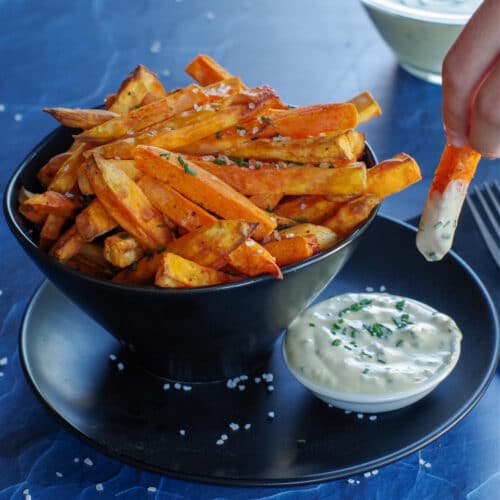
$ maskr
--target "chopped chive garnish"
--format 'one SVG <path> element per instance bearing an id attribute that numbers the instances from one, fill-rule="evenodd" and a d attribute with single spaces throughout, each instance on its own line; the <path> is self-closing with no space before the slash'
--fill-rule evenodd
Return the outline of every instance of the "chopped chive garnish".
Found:
<path id="1" fill-rule="evenodd" d="M 222 159 L 217 159 L 213 160 L 213 164 L 214 163 L 218 165 L 226 165 L 226 161 Z"/>
<path id="2" fill-rule="evenodd" d="M 397 310 L 402 311 L 404 308 L 405 304 L 405 300 L 400 300 L 402 301 L 398 301 L 395 305 L 396 309 L 399 309 Z"/>
<path id="3" fill-rule="evenodd" d="M 183 158 L 180 154 L 178 157 L 178 160 L 181 166 L 184 168 L 184 172 L 191 175 L 195 176 L 197 175 L 195 170 L 192 169 L 189 165 Z"/>
<path id="4" fill-rule="evenodd" d="M 295 106 L 289 105 L 288 104 L 287 109 L 294 109 L 297 107 Z"/>
<path id="5" fill-rule="evenodd" d="M 164 153 L 160 153 L 161 158 L 162 157 L 169 158 L 170 156 L 170 152 L 166 152 Z"/>
<path id="6" fill-rule="evenodd" d="M 340 339 L 336 339 L 332 341 L 332 346 L 337 346 L 341 345 L 342 341 Z"/>
<path id="7" fill-rule="evenodd" d="M 221 131 L 217 131 L 219 132 L 216 132 L 216 137 L 217 139 L 221 139 Z"/>
<path id="8" fill-rule="evenodd" d="M 399 339 L 396 344 L 396 347 L 400 347 L 403 343 L 404 342 L 403 339 Z"/>
<path id="9" fill-rule="evenodd" d="M 297 446 L 300 447 L 301 447 L 305 446 L 306 442 L 306 439 L 300 438 L 295 442 L 297 442 Z"/>
<path id="10" fill-rule="evenodd" d="M 409 314 L 404 313 L 406 314 L 402 314 L 398 321 L 398 319 L 393 317 L 392 320 L 396 327 L 399 329 L 406 327 L 406 326 L 414 324 L 413 322 L 409 320 Z"/>
<path id="11" fill-rule="evenodd" d="M 352 348 L 350 346 L 346 345 L 344 345 L 344 348 L 350 351 L 352 351 Z"/>
<path id="12" fill-rule="evenodd" d="M 123 240 L 130 238 L 130 234 L 128 233 L 124 233 L 120 235 L 120 239 L 124 239 Z"/>
<path id="13" fill-rule="evenodd" d="M 146 249 L 144 253 L 148 260 L 151 260 L 154 254 L 152 250 L 150 249 Z"/>
<path id="14" fill-rule="evenodd" d="M 133 271 L 136 271 L 138 266 L 138 262 L 136 261 L 135 261 L 130 265 L 130 269 Z"/>
<path id="15" fill-rule="evenodd" d="M 363 369 L 362 373 L 365 374 L 369 372 L 369 367 L 368 369 L 367 367 Z"/>
<path id="16" fill-rule="evenodd" d="M 266 210 L 267 212 L 272 213 L 272 211 L 273 211 L 271 206 L 268 204 L 266 206 Z"/>
<path id="17" fill-rule="evenodd" d="M 354 303 L 347 307 L 341 310 L 338 314 L 339 318 L 348 312 L 356 312 L 373 303 L 371 299 L 362 299 L 362 300 L 356 303 Z"/>
<path id="18" fill-rule="evenodd" d="M 163 253 L 166 249 L 166 246 L 164 245 L 160 245 L 162 246 L 158 247 L 157 252 L 159 254 Z"/>
<path id="19" fill-rule="evenodd" d="M 315 327 L 316 326 L 315 323 L 309 323 L 310 328 L 311 327 Z"/>

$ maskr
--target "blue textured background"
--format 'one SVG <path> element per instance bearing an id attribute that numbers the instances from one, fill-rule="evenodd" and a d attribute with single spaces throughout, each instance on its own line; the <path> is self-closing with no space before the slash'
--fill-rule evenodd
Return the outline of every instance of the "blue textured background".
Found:
<path id="1" fill-rule="evenodd" d="M 43 106 L 89 107 L 101 103 L 105 94 L 114 91 L 127 73 L 140 62 L 158 73 L 167 88 L 185 85 L 189 80 L 182 68 L 198 53 L 207 52 L 251 86 L 266 82 L 275 87 L 286 102 L 302 104 L 345 100 L 365 89 L 370 90 L 381 104 L 384 116 L 362 127 L 380 159 L 405 150 L 417 158 L 425 175 L 422 183 L 384 202 L 383 212 L 405 220 L 418 215 L 444 142 L 440 114 L 441 88 L 417 80 L 400 69 L 358 3 L 352 0 L 229 1 L 171 0 L 141 2 L 0 0 L 0 59 L 2 66 L 0 85 L 0 186 L 3 191 L 13 170 L 31 148 L 56 125 L 51 118 L 40 111 Z M 43 278 L 10 235 L 2 215 L 0 222 L 0 290 L 0 498 L 23 498 L 26 488 L 33 499 L 146 498 L 170 499 L 189 498 L 281 499 L 302 498 L 389 498 L 496 499 L 500 488 L 500 379 L 498 373 L 478 406 L 453 430 L 418 453 L 371 474 L 302 488 L 235 488 L 211 486 L 170 479 L 128 467 L 93 450 L 64 429 L 38 401 L 26 383 L 18 360 L 17 339 L 23 313 L 31 295 Z M 465 211 L 455 248 L 480 274 L 498 306 L 499 302 L 499 275 Z M 482 162 L 474 184 L 499 177 L 498 162 Z M 90 467 L 82 462 L 87 456 L 94 462 Z M 96 491 L 96 483 L 103 483 L 103 491 Z M 160 42 L 160 51 L 150 50 Z"/>

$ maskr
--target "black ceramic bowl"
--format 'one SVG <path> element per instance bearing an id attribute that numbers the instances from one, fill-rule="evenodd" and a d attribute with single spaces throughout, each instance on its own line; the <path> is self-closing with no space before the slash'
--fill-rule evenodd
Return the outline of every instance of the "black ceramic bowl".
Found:
<path id="1" fill-rule="evenodd" d="M 376 215 L 375 209 L 366 222 L 345 240 L 334 247 L 297 264 L 283 267 L 284 279 L 280 281 L 270 276 L 262 276 L 228 284 L 192 289 L 161 289 L 152 287 L 128 286 L 93 278 L 63 265 L 37 247 L 37 231 L 17 210 L 18 189 L 23 185 L 35 193 L 42 190 L 35 174 L 52 156 L 67 149 L 71 142 L 72 130 L 60 127 L 40 142 L 27 156 L 11 178 L 4 196 L 4 210 L 7 221 L 14 235 L 27 253 L 46 276 L 66 295 L 108 331 L 133 349 L 134 355 L 143 366 L 154 373 L 173 379 L 189 381 L 203 381 L 220 379 L 238 375 L 257 367 L 267 357 L 279 335 L 296 316 L 313 301 L 335 276 L 348 260 L 363 233 Z M 367 147 L 364 160 L 371 166 L 376 162 L 372 151 Z"/>

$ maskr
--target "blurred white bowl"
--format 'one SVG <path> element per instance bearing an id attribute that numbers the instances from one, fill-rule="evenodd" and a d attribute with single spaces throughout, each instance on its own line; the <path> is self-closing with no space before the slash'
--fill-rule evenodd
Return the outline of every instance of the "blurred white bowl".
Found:
<path id="1" fill-rule="evenodd" d="M 444 57 L 472 14 L 479 5 L 482 0 L 360 0 L 381 36 L 396 55 L 401 66 L 413 75 L 432 83 L 441 84 L 441 68 Z"/>

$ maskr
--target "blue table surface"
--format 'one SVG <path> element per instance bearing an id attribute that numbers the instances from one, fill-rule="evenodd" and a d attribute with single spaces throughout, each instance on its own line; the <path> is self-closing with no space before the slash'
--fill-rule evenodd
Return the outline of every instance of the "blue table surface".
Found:
<path id="1" fill-rule="evenodd" d="M 151 0 L 147 2 L 79 1 L 0 0 L 0 59 L 3 68 L 0 83 L 0 185 L 3 192 L 15 167 L 35 144 L 56 125 L 54 121 L 40 110 L 44 106 L 89 107 L 102 103 L 105 94 L 115 91 L 123 78 L 139 62 L 157 72 L 168 89 L 185 85 L 191 80 L 182 70 L 197 53 L 208 53 L 251 86 L 266 82 L 276 88 L 286 102 L 300 104 L 346 100 L 363 90 L 370 90 L 382 106 L 383 116 L 362 127 L 380 159 L 405 150 L 419 161 L 424 177 L 419 184 L 384 202 L 382 212 L 406 221 L 419 214 L 444 143 L 441 118 L 441 88 L 418 80 L 399 68 L 394 56 L 375 30 L 359 3 L 352 0 L 275 1 L 255 0 L 229 1 Z M 32 499 L 147 498 L 263 498 L 270 499 L 309 498 L 497 499 L 500 488 L 500 379 L 498 370 L 487 392 L 470 414 L 447 434 L 425 448 L 374 473 L 303 487 L 273 488 L 243 488 L 209 485 L 173 479 L 127 466 L 94 450 L 63 428 L 33 394 L 20 367 L 17 343 L 23 312 L 43 277 L 13 239 L 2 216 L 0 220 L 1 262 L 0 291 L 0 498 L 24 498 L 28 489 Z M 455 250 L 476 269 L 499 309 L 499 275 L 466 209 L 456 237 Z M 499 162 L 482 161 L 473 185 L 498 178 Z M 92 459 L 92 467 L 82 463 L 85 457 Z M 103 491 L 95 489 L 102 482 Z"/>

